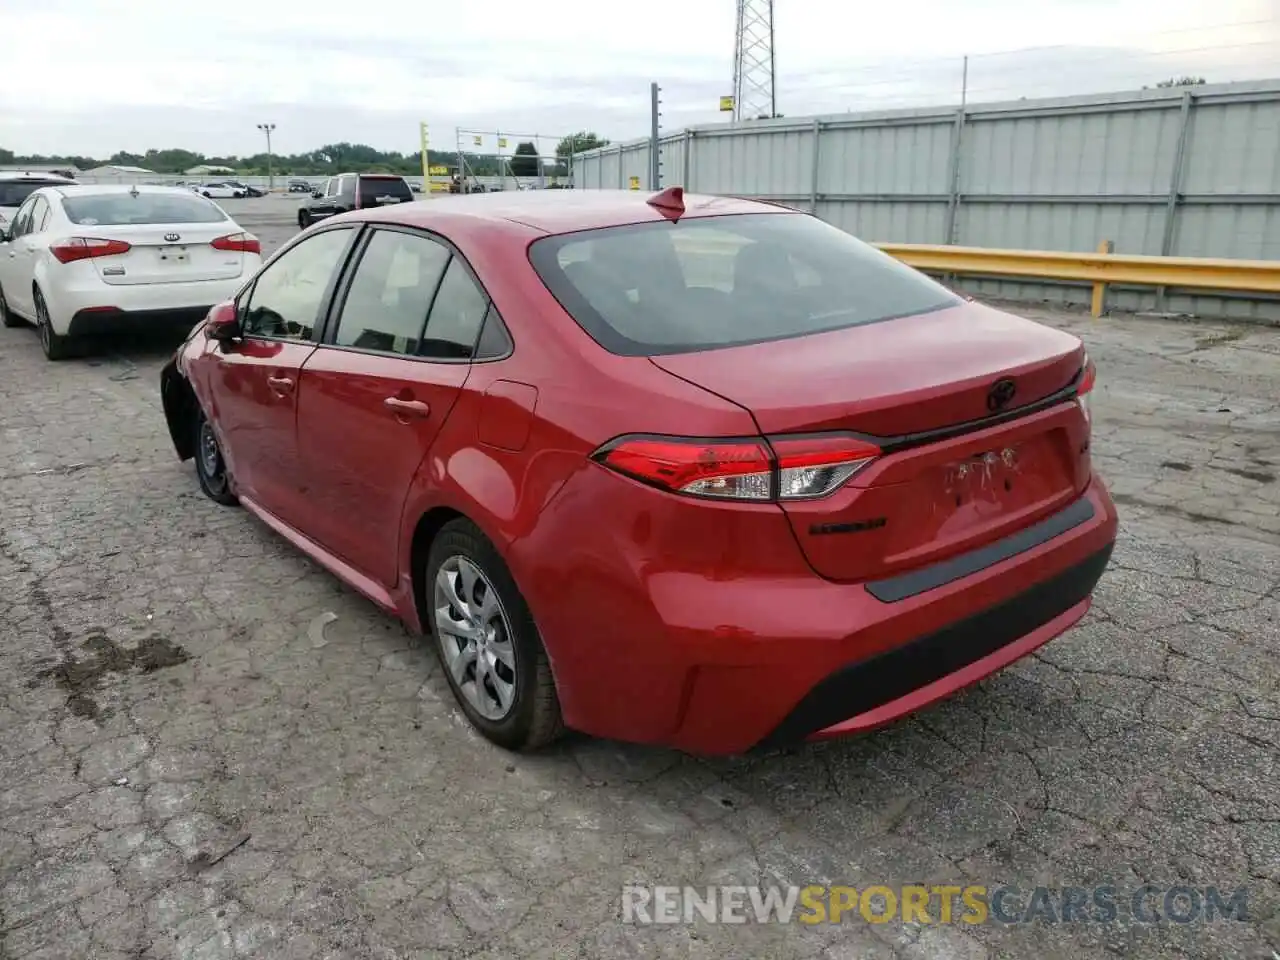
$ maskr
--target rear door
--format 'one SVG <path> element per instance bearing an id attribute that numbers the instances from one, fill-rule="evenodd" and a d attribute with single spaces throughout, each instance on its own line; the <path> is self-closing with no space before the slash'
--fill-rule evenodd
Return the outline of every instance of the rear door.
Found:
<path id="1" fill-rule="evenodd" d="M 394 586 L 398 576 L 398 546 L 402 511 L 409 487 L 469 375 L 471 359 L 490 301 L 464 260 L 435 237 L 408 229 L 380 227 L 369 232 L 355 268 L 344 285 L 324 344 L 307 360 L 302 373 L 299 404 L 299 440 L 315 522 L 315 538 L 329 550 L 384 586 Z"/>
<path id="2" fill-rule="evenodd" d="M 306 486 L 298 451 L 296 426 L 298 388 L 302 365 L 316 348 L 320 323 L 357 230 L 354 225 L 312 233 L 268 264 L 238 301 L 243 335 L 238 342 L 212 348 L 205 387 L 222 448 L 240 491 L 289 524 L 305 532 L 308 515 L 301 492 Z"/>
<path id="3" fill-rule="evenodd" d="M 23 316 L 34 319 L 34 300 L 32 290 L 33 273 L 35 261 L 31 235 L 35 225 L 33 218 L 38 198 L 28 197 L 16 213 L 10 226 L 11 233 L 8 241 L 0 245 L 0 283 L 3 287 L 9 306 Z"/>

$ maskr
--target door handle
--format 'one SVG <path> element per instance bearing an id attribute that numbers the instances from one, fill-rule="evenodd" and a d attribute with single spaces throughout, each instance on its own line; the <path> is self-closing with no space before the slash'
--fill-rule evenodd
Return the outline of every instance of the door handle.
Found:
<path id="1" fill-rule="evenodd" d="M 389 397 L 384 400 L 384 406 L 400 417 L 413 417 L 424 418 L 429 415 L 430 408 L 425 402 L 414 400 L 406 400 L 396 397 Z"/>
<path id="2" fill-rule="evenodd" d="M 290 378 L 286 377 L 281 377 L 269 376 L 267 379 L 268 385 L 275 391 L 282 394 L 291 393 L 295 382 Z"/>

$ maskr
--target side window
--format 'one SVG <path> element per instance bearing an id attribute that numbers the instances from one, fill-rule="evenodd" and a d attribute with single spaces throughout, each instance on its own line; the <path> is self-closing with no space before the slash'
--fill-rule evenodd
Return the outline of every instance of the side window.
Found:
<path id="1" fill-rule="evenodd" d="M 377 230 L 372 235 L 361 256 L 343 304 L 334 340 L 336 345 L 410 356 L 418 353 L 428 310 L 450 257 L 449 249 L 426 237 L 390 230 Z"/>
<path id="2" fill-rule="evenodd" d="M 343 176 L 338 178 L 338 193 L 343 202 L 354 203 L 356 191 L 355 185 L 357 178 L 354 176 Z"/>
<path id="3" fill-rule="evenodd" d="M 337 192 L 337 178 L 331 178 L 326 181 L 323 192 L 323 196 L 327 198 L 335 196 Z"/>
<path id="4" fill-rule="evenodd" d="M 30 233 L 38 233 L 42 232 L 49 218 L 50 208 L 48 201 L 43 197 L 39 197 L 34 204 L 31 215 L 31 222 Z"/>
<path id="5" fill-rule="evenodd" d="M 26 200 L 15 215 L 11 232 L 12 237 L 16 238 L 31 233 L 31 217 L 36 198 L 32 197 Z"/>
<path id="6" fill-rule="evenodd" d="M 341 261 L 352 234 L 350 228 L 322 232 L 300 242 L 265 269 L 259 276 L 249 294 L 242 329 L 246 336 L 305 341 L 313 339 L 315 326 L 331 280 Z"/>
<path id="7" fill-rule="evenodd" d="M 489 303 L 488 297 L 475 283 L 461 259 L 455 256 L 451 260 L 431 308 L 420 352 L 422 356 L 450 359 L 463 359 L 472 358 Z"/>
<path id="8" fill-rule="evenodd" d="M 492 302 L 486 313 L 474 359 L 496 359 L 504 356 L 514 348 L 509 332 Z"/>

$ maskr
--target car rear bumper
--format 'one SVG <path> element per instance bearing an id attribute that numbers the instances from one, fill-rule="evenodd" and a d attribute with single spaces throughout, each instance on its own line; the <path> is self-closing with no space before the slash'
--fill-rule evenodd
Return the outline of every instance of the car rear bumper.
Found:
<path id="1" fill-rule="evenodd" d="M 246 255 L 241 275 L 231 279 L 157 284 L 108 285 L 94 275 L 74 285 L 50 288 L 46 295 L 52 326 L 59 335 L 90 336 L 182 326 L 189 328 L 205 316 L 212 305 L 233 297 L 261 262 L 259 257 Z"/>
<path id="2" fill-rule="evenodd" d="M 1119 521 L 1104 484 L 1095 477 L 1081 498 L 1035 526 L 1009 539 L 881 583 L 841 584 L 814 576 L 791 539 L 795 560 L 775 549 L 767 577 L 733 571 L 733 554 L 759 549 L 743 535 L 721 545 L 726 567 L 709 575 L 673 571 L 653 527 L 622 528 L 561 530 L 547 518 L 561 558 L 526 572 L 542 535 L 515 544 L 509 558 L 534 612 L 553 664 L 566 724 L 593 735 L 663 744 L 701 754 L 728 754 L 869 730 L 934 702 L 1014 662 L 1069 628 L 1088 612 L 1091 593 L 1109 560 Z M 569 542 L 587 539 L 576 562 Z M 630 575 L 632 584 L 619 586 L 616 579 Z M 623 558 L 611 564 L 609 549 Z"/>

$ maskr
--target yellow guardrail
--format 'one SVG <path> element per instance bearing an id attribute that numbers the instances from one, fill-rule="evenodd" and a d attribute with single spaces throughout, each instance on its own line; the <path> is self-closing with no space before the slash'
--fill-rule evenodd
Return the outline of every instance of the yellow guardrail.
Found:
<path id="1" fill-rule="evenodd" d="M 932 273 L 1088 282 L 1094 284 L 1093 317 L 1102 314 L 1107 284 L 1250 292 L 1280 293 L 1280 261 L 1139 256 L 1105 252 L 1089 253 L 1000 249 L 937 245 L 879 243 L 878 248 L 917 269 Z M 1110 249 L 1110 241 L 1103 241 L 1099 250 Z"/>

